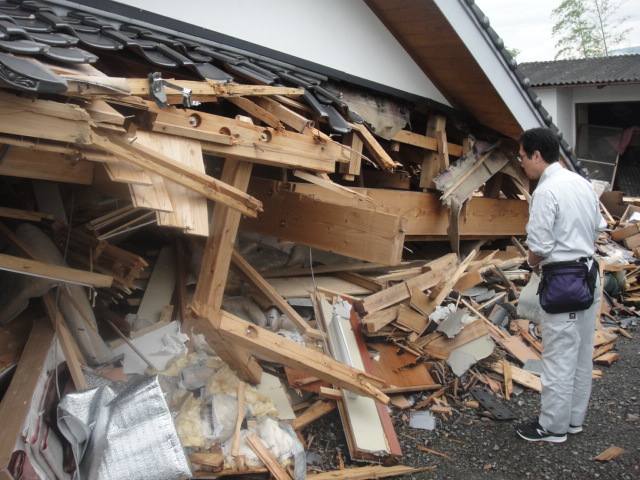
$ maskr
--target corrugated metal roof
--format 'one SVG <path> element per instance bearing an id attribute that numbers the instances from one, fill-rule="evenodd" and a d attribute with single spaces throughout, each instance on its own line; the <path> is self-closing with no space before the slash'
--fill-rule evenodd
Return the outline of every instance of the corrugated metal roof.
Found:
<path id="1" fill-rule="evenodd" d="M 532 87 L 581 85 L 593 85 L 619 83 L 640 82 L 640 55 L 624 55 L 596 58 L 523 63 L 518 66 L 530 80 Z"/>

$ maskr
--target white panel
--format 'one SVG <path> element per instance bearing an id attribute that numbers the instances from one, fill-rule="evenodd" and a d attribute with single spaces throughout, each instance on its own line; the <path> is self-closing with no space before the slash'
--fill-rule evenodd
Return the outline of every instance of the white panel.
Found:
<path id="1" fill-rule="evenodd" d="M 236 0 L 232 2 L 192 0 L 129 0 L 122 3 L 214 31 L 344 72 L 354 76 L 450 105 L 385 27 L 361 0 Z"/>
<path id="2" fill-rule="evenodd" d="M 499 53 L 492 44 L 487 32 L 478 24 L 474 14 L 465 7 L 465 0 L 433 0 L 451 24 L 494 86 L 494 87 L 523 129 L 527 129 L 544 125 L 538 112 L 520 86 L 516 77 Z"/>

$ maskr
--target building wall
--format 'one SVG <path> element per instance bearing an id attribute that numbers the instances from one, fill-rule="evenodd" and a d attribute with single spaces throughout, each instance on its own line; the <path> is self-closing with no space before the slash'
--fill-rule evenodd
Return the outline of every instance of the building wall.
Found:
<path id="1" fill-rule="evenodd" d="M 119 2 L 230 36 L 322 65 L 326 65 L 349 74 L 449 105 L 444 97 L 362 0 L 268 0 L 236 0 L 229 2 L 192 0 L 129 0 Z"/>
<path id="2" fill-rule="evenodd" d="M 576 116 L 577 104 L 612 102 L 640 102 L 640 85 L 611 85 L 603 87 L 589 86 L 554 88 L 535 88 L 534 90 L 540 98 L 544 107 L 553 117 L 554 122 L 562 132 L 565 139 L 571 146 L 575 147 L 577 128 Z"/>

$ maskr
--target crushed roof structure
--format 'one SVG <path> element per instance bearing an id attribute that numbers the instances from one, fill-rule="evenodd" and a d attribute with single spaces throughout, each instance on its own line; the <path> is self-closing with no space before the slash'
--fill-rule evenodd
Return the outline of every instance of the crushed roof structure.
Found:
<path id="1" fill-rule="evenodd" d="M 364 1 L 438 87 L 448 104 L 408 94 L 359 78 L 116 2 L 11 0 L 0 2 L 0 207 L 3 254 L 0 258 L 1 327 L 37 317 L 24 359 L 13 390 L 0 409 L 5 434 L 0 443 L 0 475 L 5 475 L 32 398 L 52 368 L 51 344 L 59 340 L 74 388 L 84 392 L 104 365 L 120 361 L 114 350 L 170 326 L 192 335 L 190 347 L 210 356 L 210 346 L 236 376 L 233 391 L 239 403 L 244 383 L 260 385 L 263 362 L 273 362 L 292 386 L 346 402 L 354 398 L 370 400 L 371 415 L 354 428 L 366 438 L 351 438 L 352 457 L 375 462 L 396 460 L 402 454 L 386 407 L 388 391 L 439 388 L 421 404 L 426 407 L 450 388 L 444 362 L 454 349 L 481 338 L 482 346 L 463 353 L 456 368 L 490 354 L 496 341 L 522 361 L 540 351 L 490 321 L 499 301 L 515 301 L 518 291 L 506 272 L 523 264 L 526 252 L 515 237 L 525 234 L 530 186 L 516 159 L 520 123 L 554 126 L 525 78 L 473 1 Z M 444 339 L 429 317 L 454 292 L 466 292 L 486 280 L 503 285 L 499 294 L 476 302 L 470 294 L 451 303 L 477 313 L 479 318 L 451 339 Z M 402 361 L 428 355 L 438 362 L 436 381 L 421 361 L 406 370 L 420 374 L 410 385 L 398 387 L 400 368 L 380 373 L 370 361 L 362 331 L 381 343 L 390 339 L 404 344 Z M 230 468 L 207 441 L 189 460 L 210 472 Z M 231 309 L 229 293 L 245 293 L 257 316 Z M 312 405 L 292 426 L 299 430 L 330 407 Z M 133 348 L 124 358 L 141 360 L 142 371 L 165 371 Z M 175 415 L 188 411 L 197 395 L 190 391 L 174 403 Z M 473 28 L 462 32 L 455 14 L 462 7 Z M 25 277 L 37 277 L 41 291 L 20 288 Z M 378 345 L 389 357 L 398 357 L 396 344 Z M 375 418 L 385 435 L 366 435 Z M 241 431 L 243 416 L 239 413 L 231 430 Z M 291 327 L 287 337 L 276 326 L 282 322 Z M 277 311 L 275 317 L 265 318 L 264 307 Z M 490 66 L 476 55 L 481 46 Z M 361 357 L 362 363 L 345 362 L 346 357 Z M 528 379 L 526 384 L 537 390 L 539 381 Z M 92 304 L 81 289 L 90 286 Z M 363 440 L 382 441 L 370 449 Z M 485 242 L 497 248 L 478 252 Z M 60 297 L 50 295 L 54 280 Z"/>

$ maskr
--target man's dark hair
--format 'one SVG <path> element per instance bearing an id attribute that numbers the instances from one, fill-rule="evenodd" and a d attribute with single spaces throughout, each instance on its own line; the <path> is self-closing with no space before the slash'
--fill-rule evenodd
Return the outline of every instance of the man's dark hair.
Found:
<path id="1" fill-rule="evenodd" d="M 559 141 L 557 136 L 551 129 L 539 127 L 527 130 L 521 133 L 519 139 L 523 149 L 529 158 L 532 156 L 537 149 L 545 162 L 550 164 L 559 160 Z"/>

